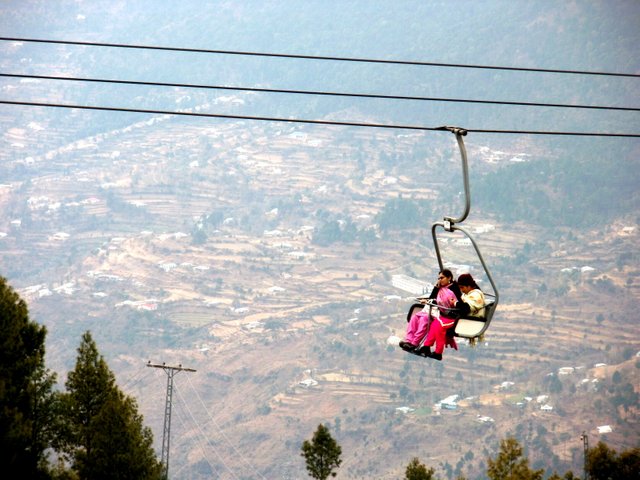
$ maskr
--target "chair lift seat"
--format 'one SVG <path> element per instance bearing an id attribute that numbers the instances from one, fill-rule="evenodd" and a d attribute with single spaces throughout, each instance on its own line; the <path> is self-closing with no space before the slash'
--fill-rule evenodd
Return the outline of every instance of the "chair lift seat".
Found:
<path id="1" fill-rule="evenodd" d="M 495 298 L 490 294 L 484 294 L 488 297 L 485 306 L 485 313 L 484 317 L 465 316 L 461 318 L 457 321 L 453 335 L 460 338 L 472 339 L 477 338 L 484 333 L 488 327 L 496 307 Z M 426 305 L 418 303 L 414 303 L 409 309 L 407 315 L 407 322 L 409 322 L 412 316 L 423 309 Z M 433 308 L 438 308 L 432 300 L 430 303 Z M 445 309 L 453 312 L 457 309 Z"/>
<path id="2" fill-rule="evenodd" d="M 484 333 L 493 315 L 496 305 L 494 300 L 485 303 L 485 317 L 477 317 L 469 316 L 461 318 L 458 321 L 455 328 L 455 336 L 462 338 L 472 339 L 477 338 Z"/>

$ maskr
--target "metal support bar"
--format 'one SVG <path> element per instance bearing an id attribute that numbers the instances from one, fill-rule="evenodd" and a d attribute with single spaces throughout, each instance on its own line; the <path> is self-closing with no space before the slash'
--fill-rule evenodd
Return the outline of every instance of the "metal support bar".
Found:
<path id="1" fill-rule="evenodd" d="M 437 227 L 441 227 L 447 231 L 461 231 L 471 242 L 494 292 L 496 306 L 499 301 L 499 293 L 489 269 L 486 264 L 478 246 L 473 237 L 463 228 L 459 226 L 451 226 L 449 230 L 447 230 L 444 223 L 440 222 L 437 222 L 432 225 L 432 234 L 434 246 L 440 270 L 444 268 L 436 232 Z"/>
<path id="2" fill-rule="evenodd" d="M 451 226 L 448 232 L 456 231 L 460 231 L 471 241 L 479 260 L 490 283 L 493 290 L 493 294 L 485 293 L 487 301 L 488 299 L 487 308 L 485 311 L 485 320 L 481 330 L 474 334 L 474 338 L 480 338 L 489 327 L 491 320 L 499 302 L 499 293 L 492 276 L 486 264 L 478 246 L 472 236 L 466 230 L 459 226 Z M 432 232 L 433 240 L 440 271 L 442 271 L 444 267 L 441 255 L 436 231 L 437 227 L 441 227 L 447 230 L 443 222 L 437 222 L 432 225 Z M 488 304 L 492 305 L 489 309 Z M 490 301 L 491 297 L 494 298 Z"/>
<path id="3" fill-rule="evenodd" d="M 465 145 L 462 137 L 467 135 L 467 131 L 458 127 L 452 127 L 444 126 L 438 128 L 441 130 L 446 130 L 455 134 L 461 156 L 464 191 L 465 196 L 463 213 L 457 218 L 450 216 L 444 216 L 444 227 L 448 232 L 454 224 L 463 222 L 467 217 L 470 211 L 470 197 L 469 176 L 467 154 Z"/>

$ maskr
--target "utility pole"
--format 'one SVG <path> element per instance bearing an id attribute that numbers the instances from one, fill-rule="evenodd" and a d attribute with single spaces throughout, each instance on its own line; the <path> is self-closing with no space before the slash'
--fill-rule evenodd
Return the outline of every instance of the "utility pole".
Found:
<path id="1" fill-rule="evenodd" d="M 583 441 L 583 478 L 584 480 L 588 480 L 587 466 L 588 446 L 588 437 L 585 431 L 581 436 L 581 440 Z"/>
<path id="2" fill-rule="evenodd" d="M 182 367 L 182 365 L 174 366 L 169 366 L 164 363 L 160 364 L 153 364 L 149 360 L 146 367 L 162 368 L 167 375 L 167 386 L 164 421 L 161 461 L 165 469 L 164 478 L 168 480 L 169 464 L 170 435 L 173 385 L 173 378 L 179 371 L 196 372 L 194 369 Z"/>

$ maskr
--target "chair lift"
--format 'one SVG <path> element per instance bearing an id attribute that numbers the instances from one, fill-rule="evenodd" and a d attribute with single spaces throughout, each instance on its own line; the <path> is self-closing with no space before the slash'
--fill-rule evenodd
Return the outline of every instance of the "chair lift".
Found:
<path id="1" fill-rule="evenodd" d="M 483 292 L 485 296 L 485 314 L 484 318 L 469 316 L 460 317 L 454 328 L 454 335 L 461 338 L 477 339 L 483 335 L 488 328 L 499 301 L 499 293 L 492 276 L 476 243 L 471 234 L 462 227 L 456 224 L 463 222 L 468 216 L 470 209 L 470 196 L 467 153 L 462 137 L 467 135 L 467 130 L 456 127 L 445 127 L 439 127 L 439 130 L 446 130 L 455 134 L 461 155 L 465 198 L 465 206 L 462 215 L 457 218 L 445 216 L 442 222 L 435 222 L 431 228 L 434 245 L 440 271 L 444 266 L 439 246 L 437 232 L 439 227 L 448 232 L 458 231 L 463 233 L 471 242 L 492 288 L 493 293 Z M 418 303 L 411 306 L 407 315 L 408 322 L 413 314 L 423 309 L 425 305 Z M 447 309 L 453 316 L 457 316 L 456 309 Z M 435 301 L 430 301 L 426 303 L 432 307 L 436 307 Z"/>

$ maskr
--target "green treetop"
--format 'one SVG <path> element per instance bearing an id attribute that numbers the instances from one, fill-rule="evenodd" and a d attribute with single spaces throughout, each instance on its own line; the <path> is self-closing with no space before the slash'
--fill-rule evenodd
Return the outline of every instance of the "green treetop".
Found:
<path id="1" fill-rule="evenodd" d="M 523 457 L 523 450 L 515 438 L 507 438 L 500 441 L 500 450 L 495 459 L 488 458 L 487 476 L 492 480 L 541 480 L 543 477 L 543 470 L 530 470 L 528 458 Z"/>
<path id="2" fill-rule="evenodd" d="M 330 476 L 336 477 L 336 473 L 334 470 L 338 468 L 342 462 L 340 458 L 342 453 L 342 449 L 330 434 L 328 428 L 320 424 L 313 436 L 311 441 L 305 440 L 302 446 L 302 455 L 306 461 L 306 467 L 309 474 L 312 478 L 319 480 L 325 480 Z"/>
<path id="3" fill-rule="evenodd" d="M 55 396 L 52 390 L 56 378 L 46 370 L 44 364 L 46 328 L 30 321 L 26 304 L 8 284 L 4 278 L 0 277 L 0 463 L 7 471 L 19 473 L 22 478 L 47 478 L 45 452 L 54 439 L 52 432 Z"/>
<path id="4" fill-rule="evenodd" d="M 419 458 L 415 457 L 412 460 L 406 468 L 405 475 L 405 480 L 435 480 L 434 474 L 435 470 L 432 468 L 428 468 L 420 462 Z"/>
<path id="5" fill-rule="evenodd" d="M 152 448 L 152 435 L 148 428 L 143 427 L 142 418 L 138 413 L 136 402 L 122 393 L 116 385 L 114 376 L 99 352 L 89 331 L 83 335 L 78 354 L 75 369 L 69 373 L 66 385 L 68 393 L 63 396 L 66 408 L 67 424 L 65 449 L 79 478 L 95 480 L 108 479 L 162 479 L 161 465 L 157 460 Z"/>

